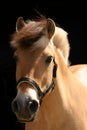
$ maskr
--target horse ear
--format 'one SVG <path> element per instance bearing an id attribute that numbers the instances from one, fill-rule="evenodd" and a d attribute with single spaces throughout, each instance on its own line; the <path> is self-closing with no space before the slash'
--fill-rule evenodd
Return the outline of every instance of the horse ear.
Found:
<path id="1" fill-rule="evenodd" d="M 53 20 L 49 18 L 47 20 L 47 29 L 49 36 L 50 39 L 53 35 L 55 31 L 55 24 Z"/>
<path id="2" fill-rule="evenodd" d="M 25 25 L 26 24 L 23 19 L 23 17 L 19 17 L 17 20 L 16 25 L 16 30 L 17 32 L 22 29 Z"/>

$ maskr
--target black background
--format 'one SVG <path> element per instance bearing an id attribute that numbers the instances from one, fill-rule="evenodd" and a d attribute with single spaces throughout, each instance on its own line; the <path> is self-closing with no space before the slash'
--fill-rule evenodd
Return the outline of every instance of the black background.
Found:
<path id="1" fill-rule="evenodd" d="M 87 42 L 87 16 L 86 12 L 87 12 L 86 6 L 87 4 L 83 1 L 66 1 L 58 0 L 60 1 L 54 0 L 46 1 L 42 0 L 38 1 L 37 0 L 33 0 L 31 1 L 0 1 L 0 130 L 12 129 L 13 130 L 20 130 L 24 129 L 24 124 L 22 125 L 18 122 L 16 118 L 11 109 L 11 102 L 14 97 L 15 97 L 16 91 L 15 84 L 16 86 L 15 75 L 15 61 L 13 58 L 13 51 L 9 44 L 10 40 L 10 35 L 15 31 L 15 27 L 16 21 L 19 16 L 21 16 L 26 20 L 30 18 L 33 18 L 36 14 L 35 9 L 47 17 L 50 17 L 64 29 L 68 32 L 68 36 L 71 48 L 70 55 L 69 59 L 70 59 L 72 65 L 75 64 L 80 64 L 87 63 L 87 50 L 86 46 Z"/>

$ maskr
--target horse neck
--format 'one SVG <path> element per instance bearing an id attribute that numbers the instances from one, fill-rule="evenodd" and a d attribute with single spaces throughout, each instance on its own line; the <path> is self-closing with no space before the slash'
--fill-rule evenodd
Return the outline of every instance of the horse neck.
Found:
<path id="1" fill-rule="evenodd" d="M 72 126 L 71 130 L 73 129 L 76 130 L 83 130 L 87 129 L 87 127 L 86 123 L 87 117 L 85 113 L 87 113 L 87 107 L 86 103 L 87 99 L 87 87 L 86 87 L 80 82 L 81 81 L 77 79 L 65 64 L 61 54 L 58 52 L 57 58 L 58 64 L 57 62 L 58 66 L 57 78 L 56 82 L 58 83 L 56 83 L 58 87 L 58 90 L 60 94 L 62 103 L 63 103 L 63 106 L 65 110 L 65 114 L 66 112 L 68 117 L 69 115 L 68 125 L 71 124 L 76 127 L 73 128 Z M 69 127 L 67 127 L 67 130 L 68 130 Z M 83 105 L 82 103 L 83 101 Z M 83 117 L 83 119 L 81 118 Z M 82 122 L 81 120 L 82 119 Z"/>
<path id="2" fill-rule="evenodd" d="M 83 92 L 82 94 L 86 94 L 87 96 L 87 87 L 84 86 L 80 81 L 79 79 L 78 81 L 78 79 L 70 70 L 68 66 L 66 66 L 65 62 L 64 64 L 64 59 L 62 57 L 61 53 L 58 51 L 55 53 L 59 55 L 56 56 L 57 59 L 56 60 L 58 66 L 57 73 L 56 83 L 58 87 L 58 90 L 61 94 L 61 96 L 65 96 L 66 97 L 61 98 L 64 100 L 65 103 L 65 100 L 63 99 L 67 99 L 66 100 L 66 103 L 69 98 L 70 97 L 66 96 L 67 95 L 69 95 L 69 93 L 71 97 L 70 98 L 72 98 L 74 102 L 74 98 L 75 100 L 76 101 L 75 97 L 76 98 L 74 94 L 75 94 L 75 91 L 76 93 L 76 94 L 80 96 L 77 96 L 83 98 L 79 95 L 79 90 L 80 91 L 84 91 Z M 64 90 L 64 94 L 63 92 Z"/>

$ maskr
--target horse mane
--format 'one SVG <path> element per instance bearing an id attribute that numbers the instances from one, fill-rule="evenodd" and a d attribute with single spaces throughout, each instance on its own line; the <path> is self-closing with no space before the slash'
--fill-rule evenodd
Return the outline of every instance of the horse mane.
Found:
<path id="1" fill-rule="evenodd" d="M 46 29 L 47 21 L 46 17 L 41 15 L 42 16 L 38 18 L 33 20 L 28 20 L 26 21 L 26 25 L 21 29 L 18 31 L 17 31 L 11 35 L 11 40 L 12 38 L 11 42 L 11 45 L 16 48 L 19 46 L 19 47 L 24 48 L 30 47 L 38 40 L 44 35 L 44 30 Z"/>

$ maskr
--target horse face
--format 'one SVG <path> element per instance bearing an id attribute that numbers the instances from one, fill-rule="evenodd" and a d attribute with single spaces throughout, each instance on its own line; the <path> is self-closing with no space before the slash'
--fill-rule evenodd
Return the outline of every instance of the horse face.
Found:
<path id="1" fill-rule="evenodd" d="M 17 20 L 16 27 L 16 33 L 13 35 L 12 46 L 16 48 L 16 53 L 18 61 L 17 63 L 16 70 L 16 80 L 18 81 L 17 86 L 17 94 L 15 98 L 12 103 L 12 107 L 13 111 L 16 115 L 18 119 L 22 122 L 33 121 L 36 116 L 42 99 L 46 93 L 50 91 L 51 88 L 53 88 L 53 73 L 55 69 L 54 65 L 54 61 L 53 44 L 51 39 L 55 31 L 55 24 L 53 20 L 49 19 L 43 18 L 39 21 L 30 21 L 27 23 L 24 22 L 22 17 L 21 17 Z"/>
<path id="2" fill-rule="evenodd" d="M 38 48 L 38 50 L 30 51 L 32 50 L 27 49 L 23 51 L 22 50 L 18 52 L 18 60 L 17 64 L 16 75 L 17 81 L 23 77 L 31 79 L 33 81 L 24 80 L 20 81 L 17 86 L 17 95 L 13 101 L 12 103 L 12 107 L 13 111 L 16 115 L 18 119 L 22 122 L 31 121 L 36 117 L 41 101 L 41 100 L 43 93 L 52 82 L 53 75 L 54 63 L 53 48 L 51 42 L 50 42 L 46 48 L 42 49 L 43 48 Z M 41 40 L 43 40 L 42 38 Z"/>

